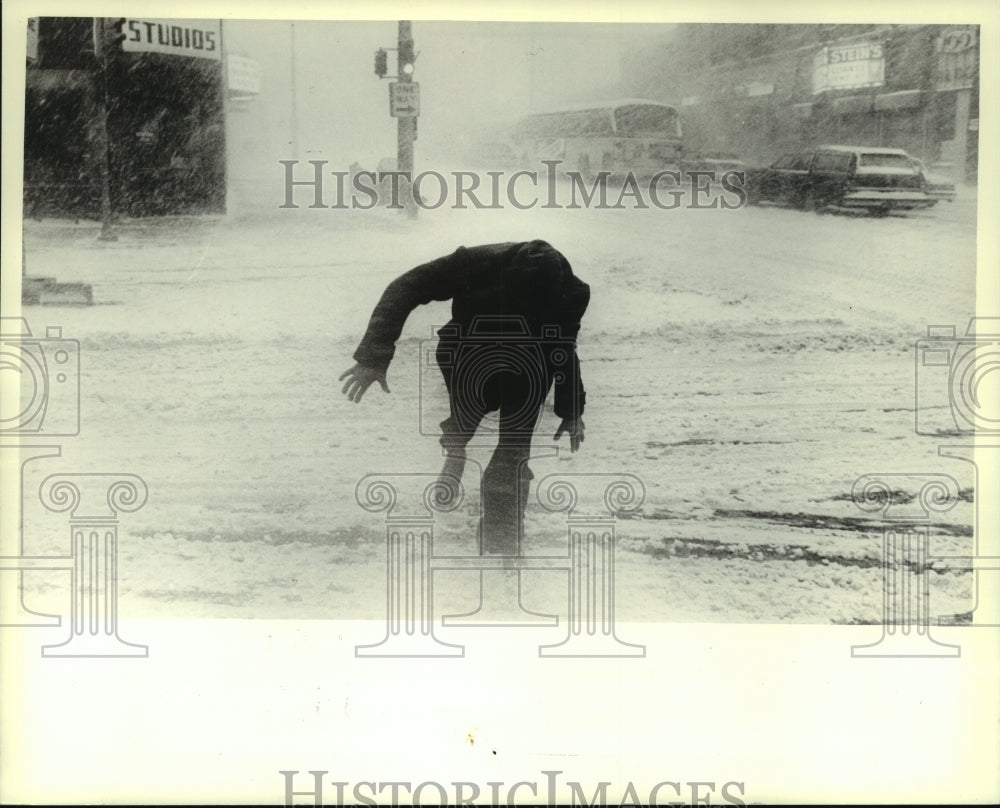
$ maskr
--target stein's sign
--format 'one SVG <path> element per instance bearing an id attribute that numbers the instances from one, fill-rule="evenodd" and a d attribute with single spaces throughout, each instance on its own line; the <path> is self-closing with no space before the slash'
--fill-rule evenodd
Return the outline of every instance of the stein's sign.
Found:
<path id="1" fill-rule="evenodd" d="M 848 45 L 830 46 L 825 47 L 816 54 L 813 63 L 813 93 L 817 94 L 832 89 L 844 89 L 883 86 L 885 61 L 883 44 L 879 42 L 862 42 Z"/>

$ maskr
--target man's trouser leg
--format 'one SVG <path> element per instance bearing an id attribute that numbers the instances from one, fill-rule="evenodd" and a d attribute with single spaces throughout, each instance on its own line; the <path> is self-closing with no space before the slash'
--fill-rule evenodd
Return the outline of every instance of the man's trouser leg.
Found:
<path id="1" fill-rule="evenodd" d="M 453 362 L 459 348 L 457 344 L 440 341 L 437 350 L 437 361 L 443 376 L 448 395 L 450 416 L 439 424 L 442 431 L 440 442 L 445 454 L 445 459 L 439 479 L 442 484 L 453 489 L 456 497 L 458 485 L 462 478 L 466 462 L 466 446 L 474 435 L 485 413 L 485 409 L 479 407 L 476 397 L 469 396 L 466 390 L 456 390 L 455 385 L 465 383 L 461 377 L 456 381 Z"/>
<path id="2" fill-rule="evenodd" d="M 523 524 L 532 473 L 528 465 L 533 432 L 546 391 L 519 389 L 517 385 L 511 385 L 501 403 L 500 409 L 498 445 L 482 477 L 481 494 L 482 509 L 481 532 L 482 549 L 485 553 L 507 555 L 520 555 Z"/>
<path id="3" fill-rule="evenodd" d="M 518 372 L 473 373 L 490 367 L 489 358 L 498 366 L 504 366 L 503 358 L 510 358 L 502 350 L 495 355 L 479 355 L 477 363 L 459 364 L 457 372 L 447 360 L 451 347 L 439 342 L 438 361 L 448 388 L 451 416 L 441 423 L 442 433 L 441 441 L 446 457 L 442 475 L 443 483 L 460 476 L 465 464 L 465 449 L 487 413 L 499 409 L 499 431 L 497 447 L 482 477 L 480 505 L 481 514 L 479 531 L 482 552 L 514 556 L 519 553 L 523 521 L 532 474 L 526 463 L 530 455 L 532 434 L 541 408 L 552 382 L 542 367 L 522 367 Z M 517 362 L 506 362 L 517 367 L 525 364 L 524 353 L 517 352 Z"/>

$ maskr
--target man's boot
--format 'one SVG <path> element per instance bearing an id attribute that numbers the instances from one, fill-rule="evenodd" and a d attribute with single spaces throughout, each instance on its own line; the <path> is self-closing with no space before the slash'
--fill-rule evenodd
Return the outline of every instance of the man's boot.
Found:
<path id="1" fill-rule="evenodd" d="M 461 492 L 461 482 L 466 461 L 466 453 L 464 449 L 452 448 L 446 451 L 444 463 L 437 482 L 437 490 L 438 494 L 435 498 L 436 504 L 443 508 L 449 508 L 456 505 Z"/>
<path id="2" fill-rule="evenodd" d="M 520 555 L 524 516 L 530 482 L 533 476 L 527 465 L 522 463 L 520 454 L 506 450 L 502 456 L 495 455 L 483 476 L 481 491 L 482 518 L 480 524 L 481 549 L 487 554 L 515 556 Z"/>

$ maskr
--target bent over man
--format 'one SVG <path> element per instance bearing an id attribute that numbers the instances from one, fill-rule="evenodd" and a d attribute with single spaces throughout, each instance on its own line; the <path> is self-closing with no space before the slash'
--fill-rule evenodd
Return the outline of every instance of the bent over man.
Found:
<path id="1" fill-rule="evenodd" d="M 544 401 L 554 384 L 554 411 L 562 420 L 553 439 L 568 435 L 574 453 L 584 438 L 583 414 L 585 397 L 575 343 L 589 300 L 589 285 L 575 277 L 566 258 L 544 240 L 464 248 L 408 271 L 389 284 L 372 314 L 365 334 L 353 356 L 357 364 L 342 375 L 344 394 L 357 403 L 374 381 L 389 393 L 386 374 L 406 319 L 417 306 L 433 301 L 452 300 L 452 320 L 438 331 L 437 363 L 442 372 L 449 399 L 450 415 L 441 424 L 445 462 L 440 481 L 455 487 L 464 469 L 467 447 L 487 413 L 498 411 L 499 432 L 497 446 L 482 477 L 480 538 L 484 552 L 512 554 L 518 546 L 532 473 L 527 465 L 532 435 Z"/>

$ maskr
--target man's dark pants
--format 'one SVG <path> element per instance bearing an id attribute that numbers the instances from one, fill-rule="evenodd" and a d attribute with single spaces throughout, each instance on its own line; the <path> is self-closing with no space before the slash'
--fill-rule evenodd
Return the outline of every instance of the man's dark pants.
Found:
<path id="1" fill-rule="evenodd" d="M 466 345 L 441 340 L 436 357 L 447 387 L 451 414 L 441 425 L 442 433 L 440 441 L 446 455 L 443 474 L 461 477 L 467 447 L 487 413 L 498 411 L 498 437 L 496 449 L 482 476 L 480 534 L 482 551 L 486 553 L 515 555 L 519 552 L 530 482 L 534 477 L 527 464 L 530 455 L 532 435 L 541 409 L 553 381 L 537 352 L 517 347 Z"/>

